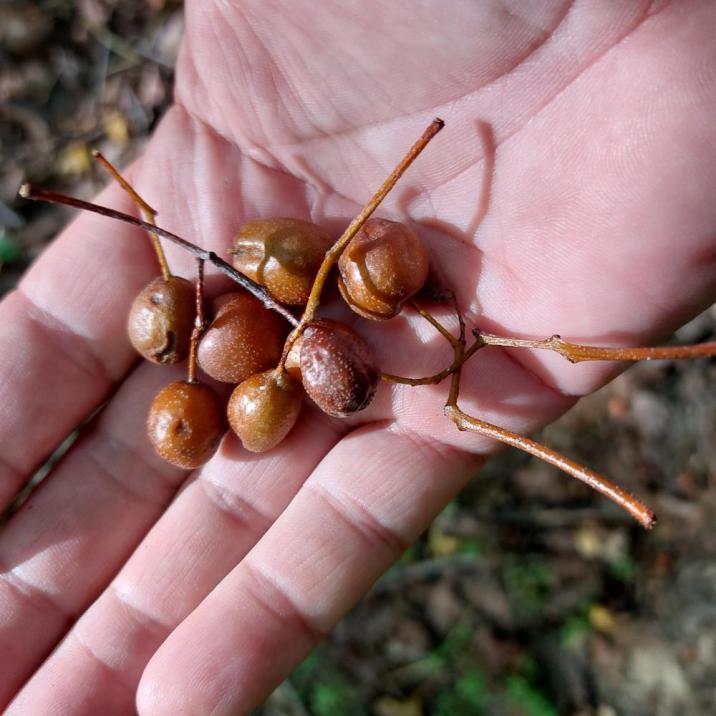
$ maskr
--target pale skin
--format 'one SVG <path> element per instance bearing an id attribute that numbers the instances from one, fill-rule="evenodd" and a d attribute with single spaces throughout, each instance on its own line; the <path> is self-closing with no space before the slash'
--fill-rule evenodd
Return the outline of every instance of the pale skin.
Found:
<path id="1" fill-rule="evenodd" d="M 188 3 L 186 40 L 177 71 L 177 101 L 128 177 L 159 214 L 157 223 L 222 254 L 242 222 L 263 216 L 309 217 L 339 233 L 434 115 L 447 124 L 377 213 L 414 221 L 472 325 L 496 334 L 541 338 L 557 333 L 570 340 L 599 345 L 638 345 L 659 340 L 716 298 L 716 40 L 716 5 L 708 1 L 673 3 L 463 3 L 448 11 L 395 1 L 366 14 L 364 5 L 297 3 Z M 209 465 L 191 476 L 156 459 L 143 432 L 150 397 L 183 371 L 136 364 L 123 327 L 131 299 L 159 270 L 143 232 L 97 216 L 79 215 L 0 306 L 0 497 L 5 505 L 63 436 L 105 399 L 108 405 L 45 483 L 0 532 L 0 650 L 3 660 L 0 701 L 11 714 L 237 714 L 261 702 L 468 481 L 494 443 L 459 431 L 441 414 L 448 387 L 382 386 L 372 407 L 349 422 L 331 421 L 309 409 L 283 445 L 265 456 L 248 455 L 230 435 Z M 463 371 L 461 405 L 465 411 L 522 433 L 552 420 L 623 367 L 607 363 L 570 364 L 551 352 L 492 347 L 481 350 Z M 412 310 L 391 323 L 356 325 L 376 347 L 384 372 L 426 376 L 450 364 L 451 352 L 443 339 Z M 169 247 L 171 269 L 190 277 L 194 259 Z M 121 189 L 112 187 L 99 202 L 133 212 Z M 435 311 L 454 329 L 448 307 Z"/>

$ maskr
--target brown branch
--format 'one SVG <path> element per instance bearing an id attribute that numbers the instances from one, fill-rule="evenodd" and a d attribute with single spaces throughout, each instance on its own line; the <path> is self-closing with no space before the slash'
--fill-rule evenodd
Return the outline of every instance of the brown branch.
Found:
<path id="1" fill-rule="evenodd" d="M 476 351 L 483 347 L 483 346 L 477 339 L 464 353 L 460 360 L 454 360 L 449 366 L 438 373 L 429 376 L 418 378 L 412 378 L 385 373 L 381 373 L 381 380 L 388 382 L 413 386 L 438 384 L 451 375 L 473 356 Z"/>
<path id="2" fill-rule="evenodd" d="M 601 475 L 581 465 L 561 454 L 535 441 L 500 427 L 467 415 L 456 405 L 447 404 L 445 408 L 445 413 L 461 431 L 471 431 L 491 438 L 516 448 L 541 459 L 583 482 L 598 492 L 604 495 L 623 508 L 645 527 L 650 529 L 655 523 L 654 513 L 645 505 L 637 500 L 625 490 Z"/>
<path id="3" fill-rule="evenodd" d="M 267 308 L 278 313 L 293 326 L 297 326 L 299 321 L 287 308 L 273 299 L 264 288 L 239 272 L 211 251 L 205 250 L 175 234 L 158 226 L 154 226 L 130 215 L 96 204 L 57 193 L 25 182 L 20 188 L 19 195 L 27 199 L 49 202 L 73 207 L 118 220 L 131 225 L 150 231 L 154 231 L 159 235 L 184 249 L 198 258 L 208 262 L 252 294 Z"/>
<path id="4" fill-rule="evenodd" d="M 454 348 L 459 341 L 459 338 L 455 338 L 442 324 L 425 309 L 420 306 L 414 299 L 410 299 L 409 305 L 414 308 L 416 312 L 434 327 L 450 344 Z M 456 307 L 456 311 L 459 321 L 461 317 L 459 311 Z M 454 300 L 452 292 L 451 293 L 451 300 Z"/>
<path id="5" fill-rule="evenodd" d="M 456 300 L 454 293 L 450 291 L 450 298 L 459 322 L 459 338 L 455 337 L 431 314 L 414 300 L 410 300 L 410 305 L 448 341 L 457 355 L 450 366 L 433 375 L 420 378 L 413 378 L 384 373 L 380 373 L 383 381 L 413 386 L 438 384 L 455 372 L 481 348 L 484 344 L 477 340 L 464 352 L 465 336 L 465 325 Z M 458 361 L 457 351 L 463 351 Z"/>
<path id="6" fill-rule="evenodd" d="M 145 221 L 153 226 L 156 225 L 155 219 L 158 212 L 147 203 L 125 179 L 113 165 L 97 150 L 93 150 L 92 155 L 117 182 L 132 199 L 138 207 L 142 213 Z M 170 278 L 171 274 L 163 248 L 155 231 L 149 231 L 149 233 L 162 274 L 166 281 Z"/>
<path id="7" fill-rule="evenodd" d="M 557 352 L 572 363 L 601 360 L 610 361 L 623 360 L 627 361 L 681 359 L 716 356 L 716 341 L 691 345 L 651 347 L 602 347 L 576 344 L 565 341 L 557 334 L 546 339 L 536 340 L 496 336 L 475 331 L 475 335 L 484 345 L 517 348 L 529 348 L 549 350 Z"/>
<path id="8" fill-rule="evenodd" d="M 204 282 L 204 260 L 197 258 L 197 273 L 195 303 L 195 322 L 190 341 L 190 350 L 188 360 L 188 383 L 196 383 L 197 355 L 198 344 L 205 326 L 203 298 Z"/>

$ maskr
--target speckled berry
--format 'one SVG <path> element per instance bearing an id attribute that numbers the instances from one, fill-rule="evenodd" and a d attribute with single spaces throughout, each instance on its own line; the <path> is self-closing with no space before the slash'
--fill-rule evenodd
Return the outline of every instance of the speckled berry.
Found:
<path id="1" fill-rule="evenodd" d="M 207 375 L 221 382 L 240 383 L 252 375 L 277 365 L 280 358 L 288 324 L 276 313 L 267 309 L 253 296 L 247 292 L 234 292 L 220 297 L 216 303 L 217 308 L 215 317 L 202 337 L 197 352 L 198 364 Z"/>
<path id="2" fill-rule="evenodd" d="M 264 286 L 277 301 L 291 305 L 306 305 L 313 282 L 326 252 L 332 244 L 331 236 L 320 227 L 310 222 L 289 218 L 274 218 L 252 221 L 242 227 L 235 239 L 232 251 L 234 267 L 253 280 Z"/>
<path id="3" fill-rule="evenodd" d="M 398 314 L 407 300 L 420 290 L 427 278 L 429 263 L 427 251 L 418 237 L 410 228 L 401 223 L 378 218 L 370 218 L 350 241 L 338 261 L 339 276 L 338 285 L 344 299 L 353 310 L 364 318 L 379 320 L 389 319 Z"/>
<path id="4" fill-rule="evenodd" d="M 296 390 L 288 376 L 276 377 L 274 369 L 250 377 L 235 388 L 229 401 L 227 412 L 230 426 L 247 450 L 259 453 L 268 451 L 281 443 L 293 427 L 299 415 L 302 403 L 301 394 Z"/>
<path id="5" fill-rule="evenodd" d="M 371 349 L 364 339 L 345 323 L 329 320 L 320 320 L 308 325 L 303 334 L 300 347 L 299 365 L 302 383 L 307 393 L 320 409 L 332 416 L 345 417 L 363 409 L 370 403 L 376 391 L 380 375 Z"/>
<path id="6" fill-rule="evenodd" d="M 151 404 L 147 420 L 147 432 L 157 454 L 169 462 L 181 468 L 190 469 L 196 468 L 204 464 L 213 456 L 225 431 L 226 423 L 222 406 L 215 392 L 205 384 L 180 381 L 169 384 L 158 393 Z"/>
<path id="7" fill-rule="evenodd" d="M 195 289 L 193 284 L 187 280 L 176 276 L 165 279 L 161 276 L 152 280 L 136 297 L 130 309 L 127 325 L 130 342 L 143 357 L 152 362 L 160 364 L 174 364 L 187 357 L 194 323 L 195 311 Z"/>

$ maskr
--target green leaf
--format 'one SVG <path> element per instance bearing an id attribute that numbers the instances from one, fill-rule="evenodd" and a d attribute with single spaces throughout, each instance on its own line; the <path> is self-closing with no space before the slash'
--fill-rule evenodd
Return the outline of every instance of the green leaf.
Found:
<path id="1" fill-rule="evenodd" d="M 633 583 L 636 578 L 637 568 L 636 564 L 629 554 L 625 554 L 609 562 L 609 573 L 615 578 L 624 583 Z"/>
<path id="2" fill-rule="evenodd" d="M 478 669 L 474 668 L 463 674 L 458 680 L 455 686 L 456 692 L 467 705 L 476 710 L 485 706 L 489 700 L 490 694 L 482 674 Z"/>
<path id="3" fill-rule="evenodd" d="M 506 691 L 508 698 L 528 716 L 557 716 L 557 712 L 554 707 L 550 704 L 543 694 L 528 683 L 523 677 L 517 676 L 513 676 L 508 679 Z"/>
<path id="4" fill-rule="evenodd" d="M 313 716 L 328 716 L 360 714 L 364 711 L 359 708 L 355 691 L 351 685 L 337 677 L 331 677 L 314 685 L 311 695 L 311 704 Z"/>

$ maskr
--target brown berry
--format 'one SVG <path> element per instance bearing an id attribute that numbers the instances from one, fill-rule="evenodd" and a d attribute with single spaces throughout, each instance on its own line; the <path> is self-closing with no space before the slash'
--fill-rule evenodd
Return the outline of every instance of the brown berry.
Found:
<path id="1" fill-rule="evenodd" d="M 247 292 L 234 292 L 220 297 L 216 302 L 217 308 L 215 317 L 202 337 L 197 354 L 198 362 L 203 371 L 216 380 L 223 382 L 240 383 L 252 375 L 276 365 L 280 358 L 287 329 L 285 321 L 276 313 L 267 309 L 253 296 Z"/>
<path id="2" fill-rule="evenodd" d="M 427 251 L 418 237 L 410 228 L 401 223 L 378 218 L 370 218 L 350 241 L 338 261 L 339 276 L 338 283 L 343 298 L 354 311 L 366 319 L 385 320 L 397 315 L 407 300 L 420 290 L 427 278 L 429 263 Z"/>
<path id="3" fill-rule="evenodd" d="M 178 381 L 165 386 L 155 397 L 150 408 L 147 420 L 147 432 L 156 452 L 163 458 L 174 465 L 187 469 L 196 468 L 206 463 L 216 451 L 226 427 L 222 406 L 215 392 L 206 384 Z"/>
<path id="4" fill-rule="evenodd" d="M 159 364 L 173 364 L 181 361 L 188 355 L 191 335 L 194 327 L 195 307 L 195 289 L 193 284 L 186 279 L 175 276 L 165 279 L 161 276 L 152 280 L 136 297 L 130 309 L 128 320 L 128 333 L 130 341 L 136 350 L 146 359 Z"/>
<path id="5" fill-rule="evenodd" d="M 375 393 L 379 379 L 379 374 L 371 349 L 364 339 L 346 324 L 330 320 L 319 320 L 309 325 L 304 331 L 300 348 L 299 366 L 304 389 L 321 410 L 332 416 L 344 417 L 367 407 Z"/>
<path id="6" fill-rule="evenodd" d="M 332 244 L 331 236 L 320 227 L 310 222 L 289 218 L 275 218 L 253 221 L 243 226 L 236 237 L 232 251 L 234 267 L 245 275 L 264 286 L 277 301 L 291 305 L 306 305 L 313 282 L 326 252 Z"/>
<path id="7" fill-rule="evenodd" d="M 275 370 L 272 369 L 249 377 L 235 388 L 229 401 L 227 412 L 230 426 L 247 450 L 258 453 L 270 450 L 281 442 L 291 430 L 297 420 L 302 404 L 301 395 L 294 387 L 289 376 L 276 377 Z"/>

